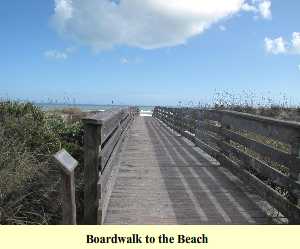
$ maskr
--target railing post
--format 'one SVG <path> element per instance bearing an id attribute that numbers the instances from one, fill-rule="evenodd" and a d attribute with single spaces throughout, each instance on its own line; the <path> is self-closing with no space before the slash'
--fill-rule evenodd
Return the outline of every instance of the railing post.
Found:
<path id="1" fill-rule="evenodd" d="M 173 109 L 169 108 L 168 107 L 169 115 L 169 125 L 172 130 L 174 130 L 174 114 Z"/>
<path id="2" fill-rule="evenodd" d="M 297 165 L 296 162 L 298 160 L 294 160 L 294 162 L 292 162 L 290 166 L 290 170 L 289 175 L 291 183 L 289 194 L 289 198 L 292 203 L 296 205 L 300 206 L 300 194 L 298 189 L 298 193 L 293 187 L 293 182 L 299 182 L 300 180 L 300 165 Z M 300 158 L 300 139 L 298 138 L 296 142 L 291 145 L 291 154 L 294 159 Z"/>
<path id="3" fill-rule="evenodd" d="M 176 119 L 175 124 L 175 130 L 180 134 L 182 134 L 182 110 L 180 108 L 176 108 L 176 112 L 175 119 Z"/>
<path id="4" fill-rule="evenodd" d="M 84 186 L 85 184 L 84 193 L 84 224 L 97 224 L 98 202 L 99 192 L 98 187 L 99 171 L 100 157 L 101 135 L 101 124 L 93 123 L 88 120 L 83 120 L 84 124 Z"/>
<path id="5" fill-rule="evenodd" d="M 158 115 L 159 121 L 160 119 L 163 123 L 164 122 L 163 109 L 163 107 L 159 108 L 159 112 Z"/>
<path id="6" fill-rule="evenodd" d="M 182 107 L 180 110 L 179 108 L 180 122 L 180 134 L 182 135 L 184 131 L 184 127 L 183 116 L 183 112 L 184 114 Z"/>
<path id="7" fill-rule="evenodd" d="M 220 118 L 219 125 L 219 134 L 220 138 L 217 144 L 217 145 L 219 148 L 219 152 L 218 157 L 222 156 L 222 154 L 228 157 L 230 157 L 230 153 L 224 149 L 224 143 L 230 144 L 230 139 L 229 137 L 225 135 L 225 129 L 230 130 L 231 128 L 231 126 L 230 125 L 226 125 L 222 122 L 222 118 Z M 220 111 L 219 113 L 220 117 L 222 117 L 222 113 Z"/>
<path id="8" fill-rule="evenodd" d="M 62 149 L 54 155 L 54 157 L 57 163 L 61 170 L 62 188 L 62 203 L 63 219 L 62 224 L 67 225 L 75 225 L 76 223 L 76 214 L 75 191 L 75 186 L 74 171 L 78 164 L 78 162 L 72 157 L 68 153 L 68 152 L 63 149 Z"/>

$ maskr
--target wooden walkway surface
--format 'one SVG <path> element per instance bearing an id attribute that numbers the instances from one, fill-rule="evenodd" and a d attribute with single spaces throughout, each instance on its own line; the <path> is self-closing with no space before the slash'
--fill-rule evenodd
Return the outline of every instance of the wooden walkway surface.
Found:
<path id="1" fill-rule="evenodd" d="M 117 171 L 105 219 L 103 224 L 271 224 L 271 220 L 267 215 L 268 204 L 257 195 L 240 180 L 225 169 L 216 161 L 177 133 L 173 131 L 157 120 L 151 117 L 137 117 L 133 124 L 118 156 Z"/>

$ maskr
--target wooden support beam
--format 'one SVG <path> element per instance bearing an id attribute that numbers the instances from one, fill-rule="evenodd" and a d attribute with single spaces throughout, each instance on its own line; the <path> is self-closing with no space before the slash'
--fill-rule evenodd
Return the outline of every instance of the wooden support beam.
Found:
<path id="1" fill-rule="evenodd" d="M 66 150 L 62 149 L 54 155 L 55 160 L 57 164 L 61 170 L 62 174 L 61 173 L 62 185 L 62 191 L 63 219 L 62 224 L 67 225 L 72 225 L 76 224 L 76 214 L 75 191 L 75 186 L 74 171 L 78 164 L 78 163 Z"/>
<path id="2" fill-rule="evenodd" d="M 99 151 L 101 144 L 101 124 L 91 123 L 84 121 L 84 186 L 84 223 L 90 225 L 97 224 L 98 203 L 97 194 L 98 196 L 97 186 L 99 175 L 99 171 L 101 171 L 101 159 L 99 155 L 101 151 Z"/>

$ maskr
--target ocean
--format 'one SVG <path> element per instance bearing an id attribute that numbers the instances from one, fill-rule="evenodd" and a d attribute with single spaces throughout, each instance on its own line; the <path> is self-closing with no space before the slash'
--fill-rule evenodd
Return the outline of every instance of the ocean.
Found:
<path id="1" fill-rule="evenodd" d="M 119 108 L 126 107 L 128 106 L 120 105 L 101 105 L 81 104 L 61 104 L 43 103 L 36 103 L 35 105 L 39 106 L 40 107 L 44 110 L 46 111 L 49 110 L 61 109 L 70 108 L 77 108 L 85 112 L 90 111 L 104 111 L 108 109 L 115 108 Z M 140 110 L 141 116 L 151 116 L 154 108 L 154 106 L 138 106 Z"/>

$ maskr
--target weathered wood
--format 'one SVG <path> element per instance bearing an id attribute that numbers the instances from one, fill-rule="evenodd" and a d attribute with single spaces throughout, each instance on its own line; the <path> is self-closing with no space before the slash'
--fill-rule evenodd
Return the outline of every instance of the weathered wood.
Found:
<path id="1" fill-rule="evenodd" d="M 101 171 L 103 171 L 105 169 L 107 162 L 109 159 L 119 139 L 122 132 L 122 130 L 120 126 L 118 126 L 114 132 L 112 136 L 107 142 L 101 151 L 101 161 L 102 167 Z"/>
<path id="2" fill-rule="evenodd" d="M 281 212 L 294 222 L 299 222 L 299 208 L 246 170 L 250 167 L 280 185 L 289 186 L 290 192 L 296 199 L 296 205 L 298 200 L 297 194 L 299 190 L 299 172 L 296 163 L 300 148 L 292 150 L 292 155 L 282 152 L 253 140 L 244 137 L 230 130 L 231 127 L 254 132 L 255 124 L 258 128 L 257 133 L 278 140 L 286 142 L 282 137 L 281 132 L 290 138 L 298 132 L 297 125 L 278 124 L 274 125 L 267 120 L 251 116 L 237 115 L 236 113 L 213 110 L 200 111 L 186 108 L 162 108 L 156 107 L 154 111 L 153 116 L 159 119 L 167 125 L 177 131 L 182 137 L 174 136 L 165 128 L 160 130 L 158 123 L 150 123 L 147 131 L 144 126 L 136 126 L 138 132 L 133 138 L 133 143 L 125 151 L 125 156 L 120 159 L 124 166 L 122 169 L 123 175 L 116 183 L 115 191 L 109 203 L 110 181 L 113 167 L 101 168 L 103 172 L 99 175 L 98 188 L 98 222 L 105 220 L 111 223 L 117 220 L 113 209 L 105 207 L 116 202 L 117 212 L 121 215 L 119 221 L 125 218 L 125 224 L 135 222 L 139 219 L 165 222 L 169 219 L 149 218 L 139 207 L 130 211 L 135 216 L 130 216 L 129 212 L 119 209 L 131 205 L 139 205 L 134 200 L 126 198 L 127 191 L 141 191 L 130 193 L 138 200 L 135 195 L 141 193 L 140 200 L 145 210 L 157 204 L 164 204 L 163 199 L 155 199 L 152 193 L 153 202 L 148 203 L 149 185 L 152 192 L 173 182 L 171 187 L 177 194 L 178 188 L 181 190 L 192 187 L 192 191 L 189 190 L 188 195 L 197 211 L 193 214 L 191 205 L 188 211 L 179 210 L 180 215 L 192 217 L 200 216 L 201 222 L 206 224 L 205 215 L 201 214 L 203 206 L 198 203 L 194 188 L 196 182 L 208 192 L 211 191 L 202 181 L 199 175 L 190 182 L 191 175 L 188 175 L 189 182 L 183 172 L 189 172 L 193 175 L 198 169 L 208 167 L 203 164 L 203 159 L 199 161 L 193 154 L 192 149 L 184 146 L 184 142 L 178 139 L 186 137 L 221 162 L 235 173 L 240 174 L 243 180 L 252 184 L 261 195 Z M 115 148 L 122 136 L 120 131 L 126 129 L 130 123 L 132 112 L 118 112 L 118 118 L 113 117 L 107 118 L 106 136 L 99 137 L 106 140 L 102 145 L 100 161 L 102 165 L 109 164 L 113 159 L 112 153 L 116 153 Z M 265 153 L 271 156 L 281 163 L 288 161 L 293 173 L 288 177 L 256 158 L 230 145 L 230 140 L 238 140 L 237 142 L 258 152 Z M 168 170 L 167 174 L 162 178 L 150 171 L 150 165 L 153 170 L 157 169 L 161 172 Z M 239 159 L 240 165 L 228 158 L 227 155 L 234 154 Z M 199 130 L 204 128 L 208 131 L 204 140 L 199 135 Z M 182 194 L 175 197 L 175 203 L 181 203 Z M 181 177 L 174 180 L 168 176 L 176 173 Z M 191 222 L 186 219 L 179 222 L 185 224 Z M 96 122 L 97 125 L 105 126 L 105 123 Z M 124 202 L 118 202 L 120 197 L 124 198 Z M 140 152 L 133 153 L 133 147 Z M 145 139 L 145 131 L 150 133 Z M 209 200 L 217 200 L 210 195 Z M 117 127 L 116 120 L 122 124 Z M 156 155 L 152 157 L 145 157 L 145 155 Z M 149 140 L 154 144 L 149 147 Z M 184 201 L 184 208 L 189 203 Z M 104 209 L 109 213 L 107 218 Z M 165 185 L 159 183 L 163 179 Z M 162 192 L 162 196 L 166 196 L 166 192 Z M 219 132 L 226 129 L 227 133 Z M 211 135 L 210 131 L 218 135 Z M 294 138 L 288 142 L 295 142 Z M 143 176 L 152 176 L 147 179 Z M 219 145 L 219 149 L 213 146 Z M 173 192 L 167 194 L 172 196 Z M 158 213 L 154 211 L 154 216 Z"/>
<path id="3" fill-rule="evenodd" d="M 200 139 L 205 141 L 207 143 L 217 144 L 220 138 L 215 136 L 219 134 L 212 134 L 203 129 L 202 130 L 200 129 L 196 129 L 195 132 L 196 137 Z"/>
<path id="4" fill-rule="evenodd" d="M 222 135 L 223 135 L 229 138 L 229 139 L 238 143 L 245 146 L 250 149 L 262 155 L 271 159 L 272 161 L 277 162 L 285 166 L 286 167 L 291 167 L 291 164 L 293 157 L 289 154 L 285 152 L 276 149 L 268 145 L 259 142 L 253 139 L 248 138 L 235 132 L 229 130 L 223 129 L 222 130 Z"/>
<path id="5" fill-rule="evenodd" d="M 120 121 L 124 116 L 125 114 L 125 110 L 123 109 L 113 109 L 104 112 L 100 112 L 91 116 L 89 116 L 83 119 L 84 123 L 88 124 L 101 125 L 101 140 L 103 144 L 106 140 L 108 138 L 118 125 Z"/>
<path id="6" fill-rule="evenodd" d="M 163 118 L 163 121 L 170 127 L 180 133 L 184 136 L 190 139 L 198 145 L 198 146 L 209 154 L 215 156 L 217 155 L 218 151 L 206 143 L 202 142 L 198 132 L 201 129 L 194 130 L 195 133 L 196 131 L 196 137 L 192 136 L 188 133 L 184 131 L 182 121 L 183 111 L 179 112 L 177 109 L 177 113 L 174 110 L 173 111 L 173 112 L 171 116 L 173 117 L 168 116 L 165 118 Z M 195 125 L 199 124 L 200 128 L 202 126 L 201 125 L 206 127 L 210 130 L 214 131 L 215 132 L 219 131 L 219 127 L 208 123 L 206 123 L 199 121 L 198 120 L 197 124 L 195 120 Z M 203 117 L 205 114 L 205 118 L 209 117 L 214 120 L 219 120 L 219 114 L 213 111 L 211 116 L 206 112 L 207 113 L 202 112 Z M 211 134 L 207 134 L 207 137 L 211 138 L 211 140 L 216 141 L 216 137 L 209 135 Z M 195 115 L 200 114 L 196 111 L 198 110 L 193 110 L 195 113 Z M 156 112 L 160 112 L 159 108 Z M 176 121 L 176 116 L 178 119 L 181 119 Z M 172 108 L 168 108 L 169 111 Z M 176 113 L 175 116 L 173 113 Z M 168 113 L 167 111 L 164 113 Z"/>
<path id="7" fill-rule="evenodd" d="M 273 168 L 266 163 L 258 159 L 235 147 L 230 144 L 230 139 L 232 138 L 240 141 L 236 142 L 241 142 L 250 143 L 249 147 L 253 146 L 252 141 L 242 137 L 235 133 L 230 130 L 232 124 L 221 122 L 222 126 L 220 133 L 223 138 L 218 144 L 221 149 L 221 153 L 219 155 L 218 160 L 228 166 L 238 165 L 226 156 L 233 156 L 239 159 L 240 165 L 245 168 L 239 171 L 240 175 L 239 176 L 243 178 L 246 183 L 249 184 L 253 182 L 256 184 L 256 188 L 260 187 L 263 198 L 267 200 L 281 212 L 288 217 L 290 222 L 299 222 L 299 210 L 295 209 L 294 207 L 290 207 L 290 202 L 276 191 L 271 188 L 264 183 L 255 176 L 247 170 L 251 169 L 269 179 L 278 185 L 286 187 L 292 184 L 293 187 L 298 184 L 290 181 L 288 177 L 279 171 Z M 269 149 L 270 152 L 271 148 L 261 146 L 265 150 Z M 274 156 L 278 157 L 279 153 Z M 235 171 L 238 171 L 236 167 L 235 166 Z M 297 185 L 296 188 L 300 188 Z M 224 158 L 226 159 L 224 162 Z M 248 175 L 248 177 L 244 176 Z"/>
<path id="8" fill-rule="evenodd" d="M 214 133 L 219 133 L 220 131 L 220 126 L 218 126 L 208 123 L 209 122 L 198 121 L 197 123 L 198 129 L 204 129 L 210 131 Z"/>
<path id="9" fill-rule="evenodd" d="M 262 176 L 269 178 L 272 182 L 289 189 L 289 198 L 294 204 L 299 205 L 300 189 L 300 182 L 299 177 L 300 173 L 300 169 L 299 165 L 300 159 L 299 153 L 300 149 L 300 124 L 296 122 L 283 121 L 261 116 L 230 111 L 210 110 L 198 110 L 183 108 L 163 108 L 159 107 L 157 110 L 157 117 L 167 125 L 192 141 L 205 151 L 216 158 L 222 158 L 233 154 L 239 161 L 244 168 L 243 170 L 254 170 Z M 287 144 L 292 144 L 291 154 L 279 150 L 270 146 L 248 138 L 232 130 L 232 128 L 244 132 L 252 132 L 274 140 L 278 140 Z M 230 140 L 234 141 L 265 157 L 286 167 L 290 172 L 288 176 L 270 166 L 269 164 L 252 156 L 230 144 Z M 269 199 L 271 203 L 280 207 L 286 205 L 291 205 L 284 197 L 278 199 L 271 195 Z M 291 223 L 298 219 L 294 208 L 290 215 L 287 208 L 283 208 L 285 215 L 289 217 Z M 279 200 L 284 203 L 279 204 L 275 202 Z M 216 144 L 220 149 L 213 149 Z M 210 134 L 210 132 L 218 135 L 216 136 Z M 172 118 L 169 112 L 173 113 Z M 196 133 L 194 135 L 188 132 Z M 248 171 L 246 172 L 251 175 Z"/>
<path id="10" fill-rule="evenodd" d="M 96 224 L 102 224 L 103 214 L 103 193 L 102 195 L 103 187 L 101 181 L 101 173 L 98 178 L 97 187 L 97 201 L 96 199 L 98 206 L 97 213 Z"/>
<path id="11" fill-rule="evenodd" d="M 293 144 L 292 145 L 291 154 L 294 159 L 293 161 L 292 159 L 293 164 L 291 166 L 289 173 L 289 177 L 292 183 L 300 183 L 300 162 L 299 164 L 300 156 L 300 139 L 298 139 L 298 141 Z M 292 185 L 290 186 L 289 187 L 289 198 L 291 202 L 300 207 L 300 190 L 299 186 L 298 188 Z"/>
<path id="12" fill-rule="evenodd" d="M 107 212 L 104 219 L 104 224 L 259 224 L 272 223 L 267 216 L 256 204 L 254 200 L 259 197 L 245 188 L 236 180 L 232 174 L 223 168 L 219 167 L 218 163 L 177 133 L 171 130 L 164 124 L 151 117 L 140 117 L 135 120 L 118 157 L 120 162 L 119 170 L 108 205 Z M 184 132 L 183 135 L 194 137 L 191 133 Z"/>
<path id="13" fill-rule="evenodd" d="M 121 124 L 115 139 L 116 141 L 115 145 L 107 162 L 105 163 L 107 164 L 102 173 L 100 177 L 101 187 L 102 185 L 101 192 L 101 197 L 102 197 L 100 202 L 101 208 L 101 217 L 98 217 L 98 224 L 102 224 L 103 221 L 106 215 L 108 203 L 110 198 L 110 194 L 112 190 L 113 182 L 115 178 L 115 176 L 111 173 L 118 170 L 116 168 L 115 170 L 116 158 L 119 152 L 123 141 L 126 135 L 132 121 L 133 121 L 134 117 L 137 113 L 134 108 L 130 111 L 134 114 L 132 115 L 128 115 L 125 119 L 121 120 L 122 124 Z"/>
<path id="14" fill-rule="evenodd" d="M 273 182 L 281 186 L 286 187 L 288 186 L 290 181 L 287 175 L 285 175 L 279 171 L 277 169 L 273 168 L 264 162 L 229 144 L 224 142 L 223 142 L 219 144 L 222 145 L 220 146 L 230 154 L 238 158 L 242 163 L 241 165 L 247 169 L 252 169 L 264 176 L 267 177 Z"/>
<path id="15" fill-rule="evenodd" d="M 124 116 L 124 109 L 117 114 L 113 116 L 105 122 L 103 127 L 102 130 L 103 135 L 102 136 L 103 142 L 106 141 L 106 140 L 119 125 L 120 121 Z"/>
<path id="16" fill-rule="evenodd" d="M 130 123 L 130 122 L 138 112 L 137 108 L 132 108 L 127 108 L 110 110 L 87 117 L 83 119 L 85 131 L 84 143 L 85 159 L 85 195 L 84 219 L 86 224 L 95 224 L 103 220 L 103 212 L 104 200 L 106 197 L 106 181 L 102 180 L 111 172 L 111 168 L 107 168 L 108 161 L 110 160 L 116 147 L 120 140 L 121 135 Z"/>
<path id="17" fill-rule="evenodd" d="M 101 210 L 102 212 L 101 217 L 98 217 L 98 224 L 102 224 L 105 217 L 106 216 L 107 208 L 109 202 L 112 189 L 116 176 L 114 174 L 119 170 L 115 168 L 118 160 L 117 161 L 117 156 L 120 151 L 122 143 L 126 135 L 129 128 L 129 126 L 126 126 L 125 130 L 121 133 L 120 138 L 117 143 L 113 151 L 111 156 L 108 161 L 106 169 L 102 173 L 100 180 L 102 188 L 101 189 Z"/>
<path id="18" fill-rule="evenodd" d="M 54 157 L 60 168 L 66 175 L 71 175 L 72 173 L 78 165 L 78 162 L 64 149 L 62 149 L 54 155 Z"/>
<path id="19" fill-rule="evenodd" d="M 62 171 L 61 177 L 62 181 L 62 201 L 63 219 L 62 224 L 69 225 L 77 224 L 76 223 L 76 214 L 75 191 L 75 186 L 74 171 L 78 164 L 78 163 L 68 152 L 63 149 L 62 149 L 54 155 L 54 157 L 58 165 Z"/>
<path id="20" fill-rule="evenodd" d="M 266 137 L 272 138 L 289 144 L 294 142 L 298 140 L 300 136 L 300 125 L 298 122 L 284 121 L 267 117 L 231 111 L 220 111 L 222 115 L 221 121 L 223 125 L 230 125 L 234 128 L 244 130 L 248 130 L 248 131 L 260 134 Z"/>
<path id="21" fill-rule="evenodd" d="M 197 119 L 202 121 L 207 120 L 220 121 L 221 119 L 221 114 L 218 110 L 208 109 L 200 110 L 202 109 L 198 110 L 197 111 Z"/>
<path id="22" fill-rule="evenodd" d="M 264 183 L 259 179 L 244 169 L 237 163 L 227 157 L 223 154 L 220 154 L 218 158 L 221 164 L 227 168 L 245 182 L 249 186 L 255 188 L 257 192 L 262 198 L 266 200 L 270 203 L 283 214 L 295 223 L 300 224 L 300 209 L 292 203 L 286 199 L 276 191 Z"/>
<path id="23" fill-rule="evenodd" d="M 130 114 L 129 111 L 125 111 L 127 112 L 123 112 L 125 113 L 123 114 L 121 119 L 120 120 L 120 124 L 122 124 L 122 123 L 130 118 Z"/>
<path id="24" fill-rule="evenodd" d="M 128 115 L 127 117 L 120 122 L 121 128 L 122 131 L 126 129 L 127 128 L 129 123 L 132 121 L 132 117 Z"/>
<path id="25" fill-rule="evenodd" d="M 218 159 L 218 154 L 219 156 L 220 151 L 213 147 L 208 144 L 205 143 L 196 137 L 194 140 L 194 141 L 196 145 L 207 153 L 211 156 L 217 159 Z"/>
<path id="26" fill-rule="evenodd" d="M 73 172 L 69 175 L 62 174 L 61 176 L 62 180 L 62 191 L 63 193 L 62 198 L 62 202 L 63 208 L 62 206 L 63 214 L 63 223 L 61 224 L 68 225 L 75 225 L 76 223 L 76 213 L 75 192 L 75 181 L 74 172 Z"/>
<path id="27" fill-rule="evenodd" d="M 101 124 L 95 123 L 88 123 L 90 122 L 84 124 L 84 224 L 96 224 L 97 220 L 98 205 L 97 192 L 97 187 L 99 171 L 101 171 L 101 165 L 99 165 L 99 147 L 101 147 Z"/>

